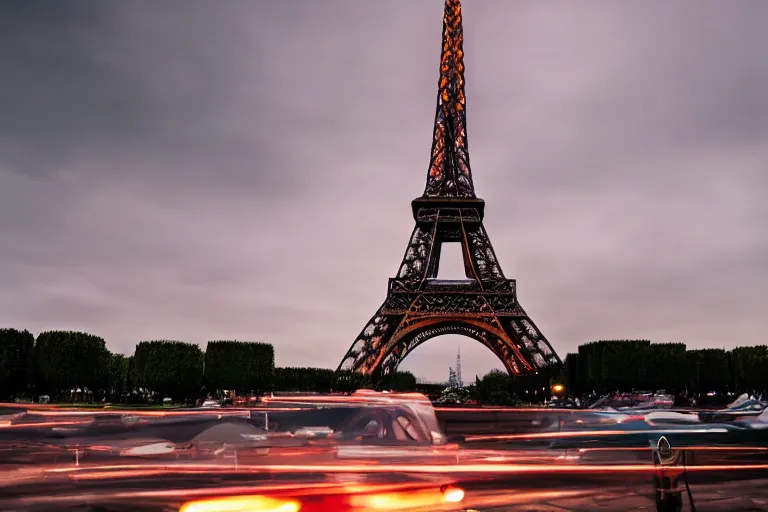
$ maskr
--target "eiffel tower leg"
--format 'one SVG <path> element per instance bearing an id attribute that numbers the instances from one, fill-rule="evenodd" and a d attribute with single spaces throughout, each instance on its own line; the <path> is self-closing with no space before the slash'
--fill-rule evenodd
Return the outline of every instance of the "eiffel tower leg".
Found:
<path id="1" fill-rule="evenodd" d="M 417 285 L 425 280 L 429 274 L 437 272 L 436 263 L 439 259 L 439 247 L 435 246 L 434 241 L 436 224 L 431 226 L 422 226 L 416 225 L 413 231 L 407 248 L 398 271 L 397 279 L 412 285 Z"/>
<path id="2" fill-rule="evenodd" d="M 499 264 L 487 233 L 482 223 L 470 225 L 465 225 L 465 229 L 464 233 L 467 252 L 476 273 L 481 282 L 504 280 L 504 275 Z"/>
<path id="3" fill-rule="evenodd" d="M 513 317 L 500 319 L 505 330 L 509 336 L 526 357 L 526 360 L 530 362 L 533 371 L 538 371 L 552 365 L 562 363 L 550 344 L 532 320 L 527 316 L 522 308 L 518 305 L 517 310 L 517 315 Z"/>
<path id="4" fill-rule="evenodd" d="M 371 375 L 376 368 L 379 355 L 388 342 L 402 320 L 402 315 L 389 315 L 385 313 L 385 305 L 382 305 L 366 325 L 348 351 L 336 371 L 351 371 Z"/>
<path id="5" fill-rule="evenodd" d="M 434 235 L 435 225 L 422 227 L 416 224 L 413 231 L 398 271 L 397 278 L 392 281 L 386 300 L 369 321 L 345 355 L 337 371 L 354 371 L 369 375 L 378 368 L 381 351 L 390 341 L 416 296 L 414 293 L 396 293 L 394 289 L 417 287 L 425 280 L 434 260 Z"/>

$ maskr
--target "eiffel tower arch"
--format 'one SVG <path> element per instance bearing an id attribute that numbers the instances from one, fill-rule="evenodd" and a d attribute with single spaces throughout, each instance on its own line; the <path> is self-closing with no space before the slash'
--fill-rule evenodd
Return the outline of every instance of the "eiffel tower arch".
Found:
<path id="1" fill-rule="evenodd" d="M 505 278 L 483 224 L 485 204 L 475 193 L 469 158 L 466 125 L 462 18 L 460 0 L 445 0 L 438 95 L 430 163 L 424 194 L 411 202 L 415 225 L 397 275 L 390 280 L 386 299 L 361 332 L 344 357 L 338 369 L 379 377 L 393 372 L 407 355 L 428 339 L 446 334 L 460 334 L 474 339 L 489 348 L 502 362 L 511 375 L 532 374 L 561 361 L 550 344 L 518 303 L 515 280 Z M 437 279 L 443 243 L 460 243 L 466 279 L 452 280 Z"/>

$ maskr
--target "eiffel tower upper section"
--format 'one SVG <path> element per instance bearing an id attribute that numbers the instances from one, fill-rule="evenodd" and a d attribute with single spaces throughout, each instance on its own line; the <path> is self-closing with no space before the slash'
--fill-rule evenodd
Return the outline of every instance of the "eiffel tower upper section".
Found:
<path id="1" fill-rule="evenodd" d="M 462 10 L 459 0 L 448 0 L 445 4 L 443 21 L 442 48 L 436 113 L 430 162 L 426 185 L 423 198 L 476 198 L 475 194 L 469 159 L 466 123 L 466 103 L 464 67 Z"/>
<path id="2" fill-rule="evenodd" d="M 416 221 L 437 221 L 438 212 L 442 211 L 442 220 L 446 220 L 447 209 L 452 209 L 464 222 L 483 221 L 485 201 L 476 197 L 469 158 L 466 122 L 466 96 L 465 91 L 462 12 L 460 0 L 446 0 L 444 10 L 441 54 L 437 101 L 429 168 L 424 193 L 412 202 L 413 214 Z"/>

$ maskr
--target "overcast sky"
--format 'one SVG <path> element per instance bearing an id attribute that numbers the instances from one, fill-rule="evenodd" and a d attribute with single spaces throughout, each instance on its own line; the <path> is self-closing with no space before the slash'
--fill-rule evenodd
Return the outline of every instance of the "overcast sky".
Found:
<path id="1" fill-rule="evenodd" d="M 278 365 L 334 367 L 386 295 L 387 279 L 396 275 L 413 223 L 409 201 L 423 192 L 429 157 L 437 82 L 443 4 L 441 0 L 324 0 L 112 2 L 4 0 L 0 12 L 0 325 L 40 331 L 55 329 L 83 330 L 104 336 L 111 350 L 130 354 L 138 340 L 175 339 L 202 343 L 215 338 L 273 342 Z M 464 7 L 469 147 L 476 191 L 487 203 L 486 226 L 506 275 L 517 279 L 520 301 L 562 357 L 587 340 L 622 338 L 685 342 L 690 348 L 765 343 L 768 329 L 768 30 L 768 3 L 763 0 L 667 2 L 465 0 Z M 431 340 L 409 356 L 403 366 L 430 380 L 446 379 L 460 342 L 446 337 Z M 489 351 L 472 340 L 461 340 L 465 380 L 499 365 Z"/>

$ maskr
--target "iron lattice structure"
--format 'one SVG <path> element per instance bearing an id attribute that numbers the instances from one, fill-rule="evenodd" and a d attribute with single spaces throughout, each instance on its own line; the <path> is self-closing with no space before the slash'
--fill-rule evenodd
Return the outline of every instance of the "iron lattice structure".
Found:
<path id="1" fill-rule="evenodd" d="M 531 374 L 561 361 L 549 343 L 517 301 L 515 280 L 504 277 L 483 223 L 485 202 L 475 195 L 469 159 L 466 124 L 462 14 L 460 0 L 445 0 L 439 84 L 431 157 L 425 190 L 422 196 L 412 201 L 415 225 L 397 277 L 390 279 L 386 300 L 358 336 L 342 360 L 338 370 L 349 370 L 380 377 L 395 371 L 407 354 L 432 337 L 447 334 L 461 334 L 475 339 L 490 349 L 504 364 L 511 375 Z M 442 243 L 461 243 L 466 280 L 437 279 Z"/>

